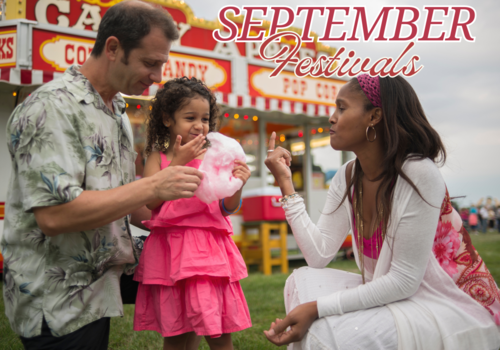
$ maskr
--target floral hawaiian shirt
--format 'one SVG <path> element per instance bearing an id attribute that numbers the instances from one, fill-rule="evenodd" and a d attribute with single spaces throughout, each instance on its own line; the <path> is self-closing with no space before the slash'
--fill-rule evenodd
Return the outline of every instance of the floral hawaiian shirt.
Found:
<path id="1" fill-rule="evenodd" d="M 12 171 L 5 211 L 4 234 L 1 242 L 4 259 L 4 281 L 3 290 L 6 314 L 14 331 L 25 338 L 40 335 L 43 316 L 55 336 L 65 335 L 103 317 L 123 316 L 123 310 L 119 284 L 122 272 L 131 273 L 138 256 L 132 243 L 128 217 L 124 217 L 98 229 L 67 233 L 48 238 L 37 225 L 32 208 L 59 205 L 74 200 L 85 190 L 107 190 L 129 183 L 135 179 L 135 156 L 131 126 L 125 111 L 125 102 L 119 93 L 113 99 L 113 113 L 87 79 L 80 73 L 77 65 L 66 70 L 62 78 L 46 84 L 35 91 L 14 111 L 7 124 L 8 147 L 12 162 Z"/>

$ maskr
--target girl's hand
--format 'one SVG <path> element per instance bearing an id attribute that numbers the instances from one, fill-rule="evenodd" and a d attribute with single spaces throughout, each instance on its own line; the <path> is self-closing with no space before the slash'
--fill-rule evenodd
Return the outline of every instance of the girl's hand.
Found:
<path id="1" fill-rule="evenodd" d="M 196 138 L 182 146 L 181 144 L 182 136 L 178 135 L 175 143 L 173 149 L 173 156 L 172 160 L 171 165 L 179 165 L 183 166 L 204 154 L 208 150 L 203 148 L 203 147 L 206 142 L 205 137 L 201 134 L 196 137 Z"/>
<path id="2" fill-rule="evenodd" d="M 240 160 L 235 160 L 235 164 L 236 164 L 232 171 L 232 175 L 237 178 L 243 181 L 243 186 L 244 186 L 251 175 L 251 171 L 246 163 Z"/>
<path id="3" fill-rule="evenodd" d="M 282 183 L 286 181 L 291 179 L 291 171 L 289 167 L 291 165 L 291 161 L 292 157 L 289 151 L 281 147 L 275 148 L 275 144 L 276 134 L 277 133 L 273 132 L 270 138 L 268 151 L 267 156 L 265 160 L 265 164 L 278 182 L 278 183 Z"/>
<path id="4" fill-rule="evenodd" d="M 277 319 L 271 325 L 270 329 L 263 332 L 269 341 L 278 346 L 287 345 L 293 342 L 301 341 L 313 322 L 318 318 L 317 303 L 315 302 L 309 302 L 298 306 L 289 313 L 283 320 Z M 287 331 L 287 327 L 291 329 Z"/>

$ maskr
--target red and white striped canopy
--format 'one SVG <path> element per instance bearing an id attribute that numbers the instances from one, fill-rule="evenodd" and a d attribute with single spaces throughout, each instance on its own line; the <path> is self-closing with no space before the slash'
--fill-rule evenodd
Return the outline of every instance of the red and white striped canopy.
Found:
<path id="1" fill-rule="evenodd" d="M 302 114 L 313 117 L 327 117 L 334 113 L 335 107 L 326 105 L 300 102 L 271 98 L 240 95 L 216 92 L 216 96 L 219 103 L 230 107 L 239 108 L 254 108 L 263 111 L 280 111 L 287 114 Z"/>
<path id="2" fill-rule="evenodd" d="M 336 107 L 327 105 L 300 102 L 278 99 L 245 95 L 240 95 L 229 93 L 216 92 L 216 97 L 220 104 L 235 108 L 254 108 L 261 111 L 280 111 L 287 114 L 302 114 L 313 117 L 326 116 L 332 115 Z M 0 68 L 0 81 L 4 81 L 14 85 L 40 85 L 62 76 L 63 72 L 52 72 L 39 70 L 35 70 L 12 68 Z M 154 96 L 160 85 L 154 84 L 144 91 L 143 96 Z"/>
<path id="3" fill-rule="evenodd" d="M 46 83 L 63 75 L 63 73 L 38 70 L 34 70 L 13 68 L 0 68 L 0 81 L 4 81 L 14 85 L 40 85 Z"/>

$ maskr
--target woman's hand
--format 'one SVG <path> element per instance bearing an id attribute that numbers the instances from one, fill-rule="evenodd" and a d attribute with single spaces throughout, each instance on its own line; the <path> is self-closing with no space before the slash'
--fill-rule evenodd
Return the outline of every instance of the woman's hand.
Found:
<path id="1" fill-rule="evenodd" d="M 293 342 L 301 341 L 313 322 L 318 318 L 317 302 L 309 302 L 298 306 L 289 313 L 283 320 L 279 319 L 272 323 L 270 329 L 264 333 L 269 341 L 278 346 L 287 345 Z M 286 331 L 287 327 L 290 327 L 290 330 Z"/>
<path id="2" fill-rule="evenodd" d="M 173 149 L 173 154 L 172 161 L 170 165 L 179 165 L 183 166 L 204 154 L 208 150 L 203 148 L 203 147 L 206 142 L 205 136 L 201 134 L 196 137 L 196 138 L 182 146 L 181 144 L 182 136 L 178 135 L 175 143 Z"/>
<path id="3" fill-rule="evenodd" d="M 289 195 L 295 192 L 291 179 L 292 175 L 289 166 L 291 165 L 291 161 L 292 157 L 289 151 L 281 147 L 275 148 L 275 144 L 276 134 L 274 131 L 271 135 L 269 142 L 269 146 L 267 156 L 265 160 L 265 164 L 272 173 L 281 189 L 283 195 Z"/>
<path id="4" fill-rule="evenodd" d="M 247 164 L 243 161 L 239 160 L 235 160 L 235 164 L 236 164 L 232 171 L 232 175 L 237 178 L 243 181 L 243 187 L 251 176 L 251 172 Z"/>

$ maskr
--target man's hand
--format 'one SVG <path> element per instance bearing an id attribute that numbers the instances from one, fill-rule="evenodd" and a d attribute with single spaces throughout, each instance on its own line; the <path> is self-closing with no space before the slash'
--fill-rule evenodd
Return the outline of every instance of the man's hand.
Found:
<path id="1" fill-rule="evenodd" d="M 317 303 L 315 302 L 309 302 L 298 306 L 289 313 L 283 320 L 279 319 L 272 323 L 269 330 L 264 332 L 264 333 L 269 341 L 278 346 L 287 345 L 293 342 L 301 341 L 313 322 L 318 318 Z M 287 327 L 290 327 L 290 330 L 286 331 Z"/>
<path id="2" fill-rule="evenodd" d="M 196 137 L 196 138 L 189 142 L 181 146 L 182 136 L 178 135 L 175 143 L 173 149 L 173 154 L 172 161 L 170 166 L 175 166 L 179 165 L 183 166 L 205 153 L 208 150 L 203 148 L 203 147 L 206 142 L 205 136 L 201 134 Z"/>
<path id="3" fill-rule="evenodd" d="M 201 182 L 203 175 L 199 170 L 194 168 L 181 166 L 169 166 L 153 175 L 155 184 L 154 188 L 155 194 L 157 198 L 164 201 L 175 200 L 181 198 L 191 198 Z"/>

